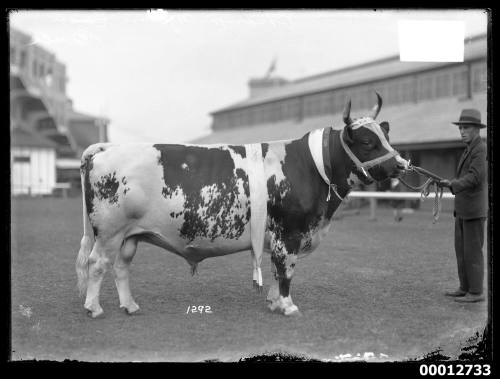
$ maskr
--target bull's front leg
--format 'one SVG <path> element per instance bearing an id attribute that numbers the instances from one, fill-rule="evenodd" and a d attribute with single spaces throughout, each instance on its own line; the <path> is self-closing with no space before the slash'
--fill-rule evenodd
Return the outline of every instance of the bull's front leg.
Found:
<path id="1" fill-rule="evenodd" d="M 266 300 L 271 303 L 270 305 L 278 300 L 279 296 L 279 284 L 277 272 L 276 267 L 272 261 L 272 256 L 271 259 L 271 267 L 272 275 L 271 286 L 268 293 Z"/>
<path id="2" fill-rule="evenodd" d="M 277 310 L 281 311 L 285 316 L 295 315 L 299 315 L 299 308 L 293 303 L 290 292 L 290 286 L 294 271 L 297 259 L 297 255 L 288 252 L 285 245 L 282 241 L 272 239 L 271 244 L 272 251 L 271 260 L 276 270 L 277 283 L 275 281 L 270 290 L 267 299 L 272 303 L 268 306 L 272 311 Z"/>

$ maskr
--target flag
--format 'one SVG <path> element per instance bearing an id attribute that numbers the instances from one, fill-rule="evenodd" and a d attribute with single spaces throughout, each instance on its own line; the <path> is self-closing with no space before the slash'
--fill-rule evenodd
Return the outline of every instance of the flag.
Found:
<path id="1" fill-rule="evenodd" d="M 271 74 L 275 71 L 276 67 L 276 58 L 274 58 L 268 70 L 267 69 L 266 77 L 270 77 Z"/>

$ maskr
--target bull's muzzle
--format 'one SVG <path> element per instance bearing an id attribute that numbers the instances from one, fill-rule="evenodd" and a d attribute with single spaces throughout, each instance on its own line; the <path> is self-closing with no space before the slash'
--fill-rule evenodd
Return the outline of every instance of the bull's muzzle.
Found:
<path id="1" fill-rule="evenodd" d="M 405 170 L 405 171 L 409 169 L 410 165 L 410 162 L 404 159 L 399 155 L 398 155 L 394 158 L 396 158 L 397 164 L 398 169 Z"/>
<path id="2" fill-rule="evenodd" d="M 396 176 L 399 176 L 403 174 L 410 169 L 410 162 L 404 159 L 399 155 L 397 155 L 396 157 L 395 155 L 396 163 L 396 169 L 397 173 Z"/>

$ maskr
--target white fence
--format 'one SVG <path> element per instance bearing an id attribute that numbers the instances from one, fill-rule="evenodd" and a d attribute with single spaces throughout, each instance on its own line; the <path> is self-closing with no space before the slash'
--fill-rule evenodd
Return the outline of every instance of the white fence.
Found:
<path id="1" fill-rule="evenodd" d="M 384 199 L 407 200 L 422 200 L 421 192 L 394 192 L 386 191 L 388 192 L 365 191 L 353 191 L 348 195 L 347 200 L 354 199 L 369 199 L 370 203 L 370 220 L 376 220 L 377 199 Z M 443 192 L 442 199 L 453 200 L 455 195 L 449 192 Z M 435 192 L 432 189 L 427 198 L 431 201 L 434 201 Z"/>
<path id="2" fill-rule="evenodd" d="M 393 199 L 416 200 L 421 199 L 421 192 L 386 192 L 364 191 L 352 191 L 348 196 L 348 198 L 358 198 L 381 199 Z M 442 199 L 454 199 L 454 195 L 449 192 L 444 192 Z M 429 197 L 433 196 L 434 192 L 430 191 Z"/>

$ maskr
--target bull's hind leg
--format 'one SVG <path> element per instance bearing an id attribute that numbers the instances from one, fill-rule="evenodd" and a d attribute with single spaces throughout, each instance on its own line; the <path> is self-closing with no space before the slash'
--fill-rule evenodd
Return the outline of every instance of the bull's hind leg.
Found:
<path id="1" fill-rule="evenodd" d="M 108 269 L 111 261 L 111 257 L 119 250 L 119 244 L 117 248 L 111 241 L 105 243 L 99 238 L 97 238 L 89 258 L 89 274 L 86 297 L 84 308 L 88 310 L 89 314 L 94 318 L 102 314 L 103 310 L 99 303 L 100 290 L 103 278 L 105 273 Z"/>
<path id="2" fill-rule="evenodd" d="M 137 237 L 130 237 L 125 240 L 119 252 L 116 256 L 114 264 L 115 282 L 119 297 L 120 304 L 120 308 L 124 308 L 127 313 L 130 314 L 136 313 L 139 309 L 139 307 L 132 297 L 129 282 L 129 267 L 137 249 L 138 241 Z"/>
<path id="3" fill-rule="evenodd" d="M 251 251 L 253 266 L 253 287 L 258 293 L 262 293 L 263 289 L 263 282 L 261 268 L 262 254 L 262 250 L 259 255 L 254 252 L 256 251 L 252 249 Z"/>
<path id="4" fill-rule="evenodd" d="M 297 259 L 297 254 L 289 254 L 286 249 L 285 244 L 281 241 L 277 240 L 271 242 L 272 254 L 271 259 L 276 268 L 276 272 L 278 280 L 278 286 L 279 294 L 277 298 L 271 300 L 269 307 L 272 311 L 278 309 L 286 315 L 299 315 L 299 309 L 293 302 L 290 293 L 290 285 Z M 272 296 L 274 295 L 271 293 L 272 287 L 269 294 Z"/>

